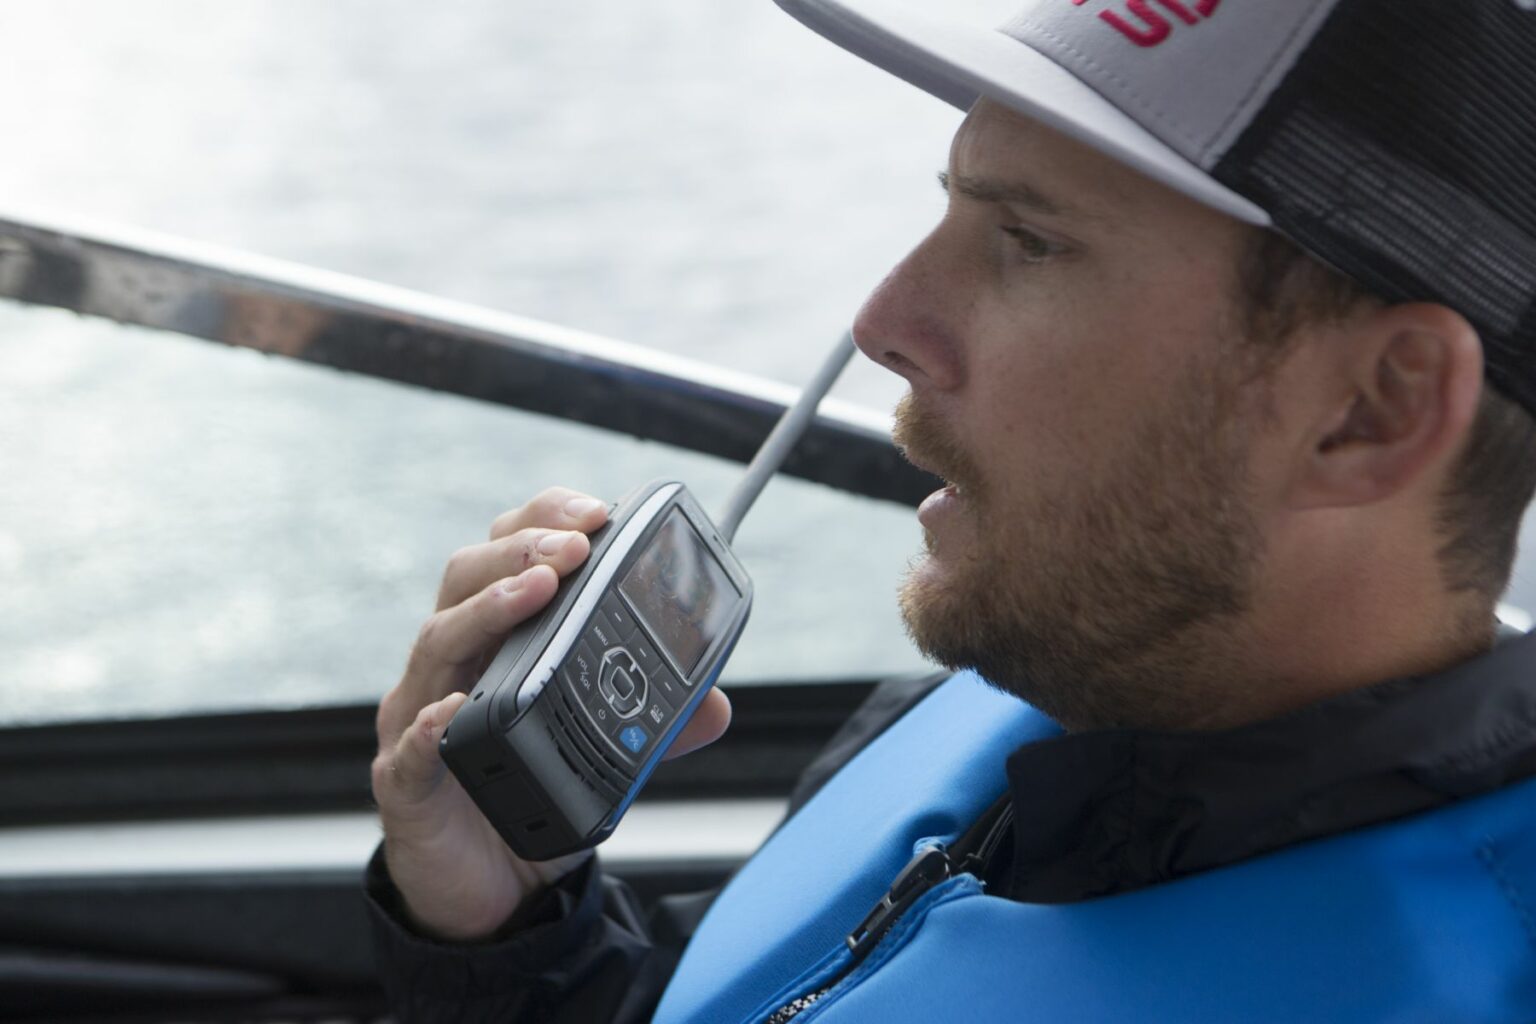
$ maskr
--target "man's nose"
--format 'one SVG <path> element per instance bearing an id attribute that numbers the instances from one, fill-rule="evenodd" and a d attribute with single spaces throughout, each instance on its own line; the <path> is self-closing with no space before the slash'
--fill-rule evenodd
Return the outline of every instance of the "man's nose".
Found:
<path id="1" fill-rule="evenodd" d="M 853 340 L 868 358 L 905 378 L 913 388 L 953 389 L 961 384 L 963 364 L 956 323 L 951 315 L 958 295 L 929 262 L 922 246 L 917 249 L 888 274 L 869 296 L 854 319 Z"/>

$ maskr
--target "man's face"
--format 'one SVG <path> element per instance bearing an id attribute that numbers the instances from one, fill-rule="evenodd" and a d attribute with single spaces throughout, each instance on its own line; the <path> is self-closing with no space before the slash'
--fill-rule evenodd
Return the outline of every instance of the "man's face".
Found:
<path id="1" fill-rule="evenodd" d="M 1262 547 L 1252 501 L 1248 452 L 1263 422 L 1263 387 L 1236 327 L 1234 263 L 1245 228 L 1002 106 L 981 101 L 954 137 L 948 173 L 949 206 L 943 220 L 870 296 L 856 321 L 855 336 L 866 354 L 907 378 L 912 388 L 898 409 L 897 439 L 913 461 L 953 483 L 920 509 L 928 551 L 914 561 L 901 597 L 908 628 L 927 655 L 952 667 L 974 667 L 996 685 L 1026 698 L 1069 727 L 1190 725 L 1221 719 L 1220 687 L 1234 662 L 1232 628 L 1247 607 Z"/>

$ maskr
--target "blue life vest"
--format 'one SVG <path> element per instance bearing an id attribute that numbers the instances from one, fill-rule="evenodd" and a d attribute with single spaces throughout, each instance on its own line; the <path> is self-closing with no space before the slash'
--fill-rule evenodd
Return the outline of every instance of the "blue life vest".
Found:
<path id="1" fill-rule="evenodd" d="M 864 919 L 919 847 L 953 842 L 1005 791 L 1004 761 L 1015 747 L 1058 731 L 1042 715 L 965 673 L 950 679 L 855 758 L 761 849 L 717 899 L 694 936 L 654 1018 L 657 1024 L 760 1024 L 787 1003 L 843 978 L 795 1018 L 795 1024 L 917 1021 L 1164 1022 L 1463 1022 L 1526 1024 L 1536 1021 L 1536 781 L 1523 782 L 1422 814 L 1322 839 L 1145 889 L 1071 904 L 1025 904 L 987 895 L 969 873 L 953 876 L 922 895 L 851 974 L 845 936 Z"/>

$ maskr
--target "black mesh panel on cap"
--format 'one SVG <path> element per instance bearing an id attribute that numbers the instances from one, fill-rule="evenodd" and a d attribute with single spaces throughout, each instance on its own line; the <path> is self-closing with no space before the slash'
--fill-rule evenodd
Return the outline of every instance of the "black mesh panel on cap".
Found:
<path id="1" fill-rule="evenodd" d="M 1489 380 L 1536 414 L 1536 14 L 1511 0 L 1342 0 L 1265 108 L 1218 164 L 1214 176 L 1269 211 L 1277 228 L 1322 259 L 1389 299 L 1439 301 L 1463 313 L 1481 332 Z"/>

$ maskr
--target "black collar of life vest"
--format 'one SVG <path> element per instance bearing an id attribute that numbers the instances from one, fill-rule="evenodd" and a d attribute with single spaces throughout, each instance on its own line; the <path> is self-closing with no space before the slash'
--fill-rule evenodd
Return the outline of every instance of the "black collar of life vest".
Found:
<path id="1" fill-rule="evenodd" d="M 1286 715 L 1221 732 L 1104 731 L 1063 735 L 1023 746 L 1007 762 L 1014 822 L 1011 853 L 1002 847 L 986 874 L 991 891 L 1023 902 L 1062 903 L 1136 889 L 1316 838 L 1426 810 L 1536 774 L 1536 634 L 1502 640 L 1490 652 L 1440 673 L 1392 680 L 1330 699 Z"/>

